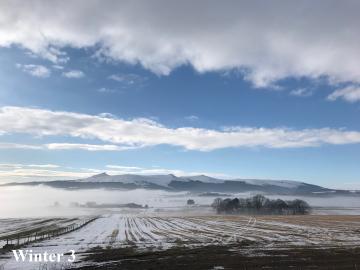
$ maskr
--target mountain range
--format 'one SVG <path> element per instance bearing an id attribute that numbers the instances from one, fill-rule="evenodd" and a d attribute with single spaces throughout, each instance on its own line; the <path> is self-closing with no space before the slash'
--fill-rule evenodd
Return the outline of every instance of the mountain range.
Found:
<path id="1" fill-rule="evenodd" d="M 136 189 L 140 188 L 173 191 L 186 191 L 196 193 L 208 193 L 225 192 L 229 193 L 252 192 L 260 192 L 268 194 L 299 195 L 315 195 L 319 196 L 338 195 L 360 195 L 360 191 L 353 191 L 330 189 L 315 185 L 302 182 L 287 180 L 270 180 L 248 179 L 234 179 L 230 180 L 220 179 L 204 175 L 188 176 L 179 177 L 172 174 L 160 175 L 139 175 L 133 174 L 109 175 L 106 173 L 101 173 L 87 178 L 74 180 L 37 181 L 33 182 L 19 183 L 11 183 L 5 185 L 43 185 L 56 188 L 75 189 L 94 189 L 98 188 L 115 189 Z"/>

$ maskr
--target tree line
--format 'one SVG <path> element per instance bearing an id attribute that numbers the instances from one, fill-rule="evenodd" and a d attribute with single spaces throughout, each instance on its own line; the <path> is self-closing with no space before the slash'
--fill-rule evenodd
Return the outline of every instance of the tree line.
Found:
<path id="1" fill-rule="evenodd" d="M 298 199 L 293 200 L 289 201 L 285 201 L 280 199 L 271 200 L 262 195 L 256 195 L 249 198 L 242 198 L 226 199 L 216 198 L 211 206 L 219 213 L 232 214 L 268 214 L 291 215 L 302 215 L 310 213 L 311 209 L 308 203 L 302 200 Z"/>

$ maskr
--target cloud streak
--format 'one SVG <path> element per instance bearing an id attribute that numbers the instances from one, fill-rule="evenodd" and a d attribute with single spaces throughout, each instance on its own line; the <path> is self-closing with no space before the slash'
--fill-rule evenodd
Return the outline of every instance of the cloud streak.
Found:
<path id="1" fill-rule="evenodd" d="M 60 179 L 62 180 L 71 179 L 75 179 L 87 177 L 93 174 L 89 172 L 77 172 L 57 170 L 43 169 L 19 168 L 21 169 L 4 170 L 0 170 L 0 179 L 3 183 L 11 181 L 26 180 L 30 181 L 37 180 L 46 180 L 44 181 Z"/>
<path id="2" fill-rule="evenodd" d="M 43 147 L 38 145 L 23 144 L 15 143 L 10 143 L 0 142 L 0 149 L 23 149 L 36 150 L 43 149 Z"/>
<path id="3" fill-rule="evenodd" d="M 0 163 L 0 168 L 13 168 L 17 169 L 24 168 L 36 168 L 45 169 L 54 168 L 58 168 L 60 167 L 59 165 L 51 164 L 26 164 L 8 163 Z"/>
<path id="4" fill-rule="evenodd" d="M 16 67 L 20 69 L 24 72 L 29 74 L 35 77 L 44 78 L 46 78 L 50 76 L 51 72 L 49 69 L 44 66 L 40 65 L 28 64 L 16 64 Z"/>
<path id="5" fill-rule="evenodd" d="M 14 149 L 37 150 L 73 150 L 96 151 L 120 151 L 132 149 L 135 147 L 114 145 L 102 144 L 69 143 L 53 143 L 36 145 L 32 144 L 5 143 L 0 143 L 0 149 Z"/>
<path id="6" fill-rule="evenodd" d="M 14 181 L 22 181 L 45 180 L 68 179 L 72 179 L 85 177 L 89 176 L 93 173 L 89 171 L 70 171 L 65 169 L 58 165 L 54 164 L 31 164 L 9 163 L 0 163 L 0 181 L 4 183 Z"/>
<path id="7" fill-rule="evenodd" d="M 66 136 L 90 140 L 94 139 L 113 144 L 100 146 L 71 144 L 48 144 L 48 148 L 57 149 L 82 148 L 95 151 L 99 148 L 111 150 L 133 148 L 166 144 L 183 148 L 188 150 L 207 151 L 226 148 L 245 147 L 284 148 L 315 147 L 326 144 L 339 145 L 360 143 L 360 132 L 341 129 L 334 129 L 328 128 L 296 130 L 288 128 L 238 127 L 230 127 L 218 130 L 188 127 L 170 128 L 152 120 L 144 118 L 128 120 L 76 113 L 23 107 L 1 107 L 0 112 L 0 134 L 22 133 L 37 136 Z"/>
<path id="8" fill-rule="evenodd" d="M 298 97 L 309 97 L 313 95 L 313 91 L 309 89 L 305 88 L 298 88 L 300 89 L 295 89 L 291 91 L 290 90 L 290 95 Z"/>
<path id="9" fill-rule="evenodd" d="M 358 102 L 360 101 L 360 86 L 349 86 L 344 88 L 338 89 L 336 90 L 327 97 L 328 100 L 333 101 L 337 100 L 338 99 L 342 99 L 346 101 L 351 103 Z"/>
<path id="10" fill-rule="evenodd" d="M 98 0 L 84 1 L 43 1 L 39 0 L 23 1 L 1 1 L 0 6 L 1 27 L 0 32 L 0 46 L 19 45 L 53 62 L 66 62 L 69 58 L 60 50 L 68 46 L 75 48 L 98 48 L 96 55 L 101 58 L 141 65 L 157 74 L 166 75 L 179 66 L 191 64 L 198 72 L 219 71 L 238 69 L 257 87 L 266 87 L 286 77 L 304 77 L 313 78 L 326 77 L 332 82 L 360 82 L 360 68 L 358 61 L 360 54 L 359 12 L 360 2 L 328 0 L 291 2 L 287 1 L 215 1 L 168 1 L 164 0 L 146 1 L 102 1 Z"/>
<path id="11" fill-rule="evenodd" d="M 73 79 L 77 79 L 81 78 L 85 76 L 84 72 L 83 72 L 79 70 L 70 70 L 72 71 L 63 72 L 62 75 L 67 78 Z"/>
<path id="12" fill-rule="evenodd" d="M 46 149 L 53 150 L 76 150 L 97 151 L 121 151 L 131 149 L 132 147 L 121 146 L 115 145 L 110 145 L 90 144 L 85 144 L 65 143 L 49 143 L 51 144 L 47 144 L 44 146 Z"/>
<path id="13" fill-rule="evenodd" d="M 130 74 L 114 74 L 109 76 L 108 79 L 110 79 L 119 82 L 122 86 L 122 88 L 132 88 L 130 87 L 140 88 L 144 86 L 147 80 L 147 78 L 136 74 Z"/>

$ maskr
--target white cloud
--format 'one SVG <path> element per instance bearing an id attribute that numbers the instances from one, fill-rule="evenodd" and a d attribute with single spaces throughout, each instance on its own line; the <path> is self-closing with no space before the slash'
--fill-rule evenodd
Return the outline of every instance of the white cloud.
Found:
<path id="1" fill-rule="evenodd" d="M 83 72 L 79 70 L 70 70 L 72 71 L 63 72 L 63 76 L 67 78 L 77 78 L 75 79 L 81 78 L 85 76 L 84 72 Z"/>
<path id="2" fill-rule="evenodd" d="M 0 149 L 31 149 L 33 150 L 42 149 L 42 146 L 36 145 L 21 144 L 15 143 L 8 143 L 0 142 Z"/>
<path id="3" fill-rule="evenodd" d="M 335 145 L 360 143 L 360 132 L 341 129 L 324 128 L 296 130 L 288 128 L 231 127 L 219 130 L 188 127 L 174 128 L 168 128 L 153 120 L 141 118 L 130 120 L 116 119 L 92 115 L 68 112 L 54 111 L 22 107 L 1 107 L 0 112 L 0 134 L 15 133 L 23 133 L 38 136 L 67 136 L 86 139 L 95 139 L 117 145 L 122 149 L 157 145 L 164 144 L 181 147 L 190 150 L 208 151 L 232 147 L 256 147 L 279 148 L 312 147 L 320 146 L 324 144 L 331 144 Z"/>
<path id="4" fill-rule="evenodd" d="M 102 93 L 112 93 L 119 92 L 117 91 L 114 89 L 113 89 L 102 87 L 103 88 L 99 88 L 97 91 L 97 92 Z"/>
<path id="5" fill-rule="evenodd" d="M 300 97 L 308 97 L 313 95 L 313 91 L 309 89 L 305 88 L 297 88 L 299 89 L 295 89 L 290 92 L 290 95 Z"/>
<path id="6" fill-rule="evenodd" d="M 44 180 L 67 179 L 75 178 L 80 177 L 86 177 L 92 173 L 76 172 L 66 171 L 60 170 L 60 166 L 55 164 L 29 164 L 7 163 L 0 163 L 0 181 L 4 183 L 14 181 L 30 181 L 35 180 L 42 180 L 38 178 L 44 178 Z"/>
<path id="7" fill-rule="evenodd" d="M 133 171 L 138 171 L 144 169 L 141 167 L 134 166 L 130 166 L 114 165 L 106 165 L 106 168 L 113 169 L 123 170 L 130 171 L 128 170 Z"/>
<path id="8" fill-rule="evenodd" d="M 90 144 L 68 143 L 54 143 L 35 145 L 22 144 L 12 143 L 0 143 L 0 149 L 17 149 L 40 150 L 75 150 L 98 151 L 120 151 L 132 149 L 135 147 L 127 146 L 112 145 L 94 144 Z"/>
<path id="9" fill-rule="evenodd" d="M 91 176 L 94 173 L 90 172 L 79 172 L 73 171 L 57 170 L 53 170 L 41 168 L 37 169 L 38 168 L 13 168 L 15 169 L 5 170 L 0 169 L 0 181 L 4 183 L 4 182 L 19 181 L 31 181 L 36 180 L 40 181 L 42 180 L 47 181 L 61 179 L 59 180 L 76 179 L 83 178 Z"/>
<path id="10" fill-rule="evenodd" d="M 40 65 L 28 64 L 16 64 L 16 67 L 29 74 L 36 77 L 42 78 L 46 78 L 50 76 L 51 72 L 49 69 L 44 66 Z"/>
<path id="11" fill-rule="evenodd" d="M 86 144 L 65 143 L 49 143 L 51 144 L 46 144 L 46 148 L 50 150 L 77 150 L 98 151 L 119 151 L 131 149 L 131 147 L 122 146 L 114 145 L 106 145 Z"/>
<path id="12" fill-rule="evenodd" d="M 304 77 L 313 78 L 326 77 L 332 82 L 360 82 L 360 66 L 358 62 L 360 55 L 359 11 L 360 1 L 343 1 L 329 0 L 291 2 L 283 0 L 277 1 L 170 1 L 162 0 L 133 2 L 129 1 L 61 1 L 55 2 L 42 0 L 24 1 L 1 1 L 0 6 L 1 27 L 0 32 L 0 46 L 19 45 L 54 62 L 67 61 L 61 49 L 65 47 L 84 48 L 92 47 L 99 48 L 97 55 L 108 59 L 141 65 L 145 68 L 159 74 L 166 75 L 178 66 L 190 64 L 199 72 L 218 71 L 237 69 L 243 71 L 246 78 L 259 87 L 264 87 L 286 77 Z"/>
<path id="13" fill-rule="evenodd" d="M 30 57 L 35 59 L 41 57 L 48 60 L 54 64 L 53 68 L 63 69 L 61 67 L 63 66 L 57 64 L 63 64 L 67 63 L 70 59 L 70 57 L 68 57 L 66 52 L 60 50 L 51 45 L 50 45 L 45 48 L 41 48 L 37 51 L 35 47 L 34 50 L 30 49 L 30 51 L 26 51 L 25 54 Z"/>
<path id="14" fill-rule="evenodd" d="M 188 115 L 190 116 L 186 116 L 185 119 L 186 120 L 193 122 L 199 120 L 199 117 L 194 115 Z"/>
<path id="15" fill-rule="evenodd" d="M 63 66 L 59 65 L 53 65 L 52 67 L 55 69 L 59 70 L 63 70 L 65 68 Z"/>
<path id="16" fill-rule="evenodd" d="M 354 103 L 355 102 L 360 101 L 360 86 L 350 86 L 336 90 L 328 96 L 328 100 L 333 101 L 338 100 L 336 99 L 340 98 L 348 102 Z"/>
<path id="17" fill-rule="evenodd" d="M 122 83 L 121 84 L 123 88 L 136 87 L 143 87 L 148 78 L 144 77 L 143 77 L 139 75 L 130 73 L 131 74 L 114 74 L 109 76 L 108 78 L 112 80 L 114 80 L 120 83 Z"/>
<path id="18" fill-rule="evenodd" d="M 51 164 L 25 164 L 7 163 L 0 163 L 0 168 L 4 169 L 5 168 L 39 168 L 57 168 L 61 167 L 59 165 Z"/>
<path id="19" fill-rule="evenodd" d="M 32 164 L 28 165 L 25 166 L 29 167 L 42 168 L 56 168 L 60 167 L 59 165 L 51 164 Z"/>

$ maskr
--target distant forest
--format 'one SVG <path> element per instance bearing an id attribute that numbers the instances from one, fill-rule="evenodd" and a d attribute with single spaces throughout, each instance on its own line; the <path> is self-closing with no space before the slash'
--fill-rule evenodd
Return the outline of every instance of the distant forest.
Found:
<path id="1" fill-rule="evenodd" d="M 216 198 L 213 203 L 212 206 L 219 214 L 223 213 L 228 214 L 263 214 L 286 215 L 301 215 L 310 214 L 311 208 L 308 203 L 302 200 L 297 199 L 290 201 L 286 201 L 279 199 L 273 200 L 269 199 L 262 195 L 258 195 L 248 198 L 242 198 L 226 199 Z"/>

